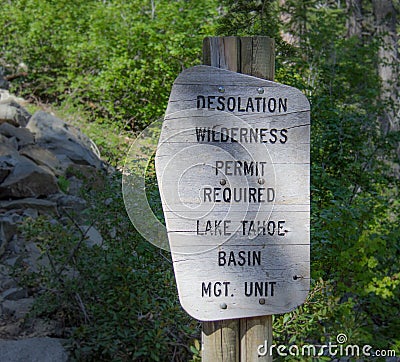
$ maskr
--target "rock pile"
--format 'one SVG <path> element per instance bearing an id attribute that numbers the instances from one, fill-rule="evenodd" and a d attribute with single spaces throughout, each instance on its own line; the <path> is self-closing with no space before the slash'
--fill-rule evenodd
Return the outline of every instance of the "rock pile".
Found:
<path id="1" fill-rule="evenodd" d="M 21 321 L 26 315 L 33 302 L 32 292 L 20 287 L 10 274 L 10 269 L 17 263 L 22 263 L 35 270 L 41 253 L 34 243 L 19 236 L 17 227 L 28 217 L 35 219 L 42 214 L 57 216 L 61 210 L 68 209 L 78 211 L 86 208 L 86 201 L 80 197 L 80 189 L 85 180 L 95 185 L 102 182 L 105 169 L 96 146 L 92 141 L 78 130 L 49 113 L 38 111 L 32 115 L 21 105 L 21 101 L 12 96 L 5 90 L 0 90 L 0 339 L 15 339 L 21 337 L 43 337 L 47 335 L 56 335 L 56 326 L 36 321 L 29 333 L 20 331 Z"/>
<path id="2" fill-rule="evenodd" d="M 68 125 L 57 117 L 42 111 L 38 111 L 32 116 L 6 92 L 2 90 L 0 101 L 0 256 L 14 236 L 16 225 L 21 218 L 21 213 L 27 213 L 31 216 L 48 211 L 56 211 L 58 206 L 67 207 L 75 207 L 79 205 L 84 205 L 85 201 L 77 198 L 78 181 L 73 174 L 79 173 L 96 178 L 97 170 L 104 168 L 97 148 L 91 140 L 74 127 Z M 59 188 L 63 180 L 71 189 L 75 188 L 71 196 Z"/>

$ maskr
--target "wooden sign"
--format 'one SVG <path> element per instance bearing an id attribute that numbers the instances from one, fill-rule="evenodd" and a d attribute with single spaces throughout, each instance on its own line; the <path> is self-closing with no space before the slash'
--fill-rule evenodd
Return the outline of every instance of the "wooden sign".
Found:
<path id="1" fill-rule="evenodd" d="M 156 155 L 156 169 L 181 304 L 190 315 L 204 321 L 251 317 L 288 312 L 304 302 L 308 292 L 310 275 L 309 237 L 310 199 L 310 136 L 309 104 L 305 96 L 297 89 L 269 81 L 208 66 L 197 66 L 185 71 L 178 76 L 172 89 Z"/>

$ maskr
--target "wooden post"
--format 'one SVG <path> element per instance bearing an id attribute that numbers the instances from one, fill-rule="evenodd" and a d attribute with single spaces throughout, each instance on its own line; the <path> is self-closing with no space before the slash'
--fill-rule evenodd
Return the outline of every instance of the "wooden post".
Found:
<path id="1" fill-rule="evenodd" d="M 203 46 L 203 61 L 204 65 L 208 65 L 268 80 L 274 80 L 275 66 L 275 54 L 274 39 L 267 37 L 237 37 L 232 36 L 228 37 L 208 37 L 204 39 Z"/>
<path id="2" fill-rule="evenodd" d="M 231 320 L 215 321 L 207 322 L 203 322 L 202 341 L 202 361 L 213 361 L 236 362 L 240 360 L 240 336 L 239 329 L 240 319 L 233 319 Z"/>
<path id="3" fill-rule="evenodd" d="M 272 343 L 272 316 L 227 320 L 221 321 L 203 322 L 202 341 L 202 362 L 267 362 L 272 361 L 272 357 L 268 355 L 264 356 L 258 356 L 258 346 L 267 344 L 268 348 Z M 235 37 L 209 37 L 204 39 L 203 46 L 203 64 L 212 66 L 273 81 L 275 69 L 274 64 L 275 59 L 274 40 L 268 37 Z"/>

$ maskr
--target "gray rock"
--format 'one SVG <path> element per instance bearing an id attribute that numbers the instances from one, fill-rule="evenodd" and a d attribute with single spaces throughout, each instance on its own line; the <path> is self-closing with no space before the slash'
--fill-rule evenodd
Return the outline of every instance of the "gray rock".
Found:
<path id="1" fill-rule="evenodd" d="M 10 242 L 9 240 L 8 248 L 7 248 L 12 254 L 16 254 L 18 255 L 24 252 L 25 248 L 25 240 L 22 238 L 13 238 Z"/>
<path id="2" fill-rule="evenodd" d="M 63 346 L 63 340 L 45 337 L 43 338 L 31 338 L 22 340 L 8 341 L 4 340 L 0 342 L 0 362 L 64 362 L 68 361 L 68 354 Z"/>
<path id="3" fill-rule="evenodd" d="M 23 262 L 24 266 L 29 267 L 29 270 L 33 272 L 37 272 L 39 271 L 39 267 L 48 267 L 50 266 L 50 262 L 47 256 L 41 253 L 41 252 L 35 243 L 31 242 L 25 245 L 26 258 L 23 258 Z"/>
<path id="4" fill-rule="evenodd" d="M 21 332 L 21 324 L 18 320 L 18 322 L 13 322 L 5 324 L 7 325 L 1 326 L 0 327 L 0 335 L 3 336 L 7 336 L 7 338 L 16 338 Z M 2 357 L 1 352 L 2 354 L 2 350 L 0 347 L 0 362 L 3 362 Z"/>
<path id="5" fill-rule="evenodd" d="M 48 199 L 57 203 L 58 207 L 64 208 L 77 211 L 81 211 L 85 209 L 87 206 L 87 202 L 83 199 L 77 196 L 58 193 L 59 194 L 49 195 Z"/>
<path id="6" fill-rule="evenodd" d="M 115 226 L 114 226 L 109 230 L 109 234 L 112 239 L 116 238 L 117 232 L 117 230 Z"/>
<path id="7" fill-rule="evenodd" d="M 26 128 L 20 127 L 16 127 L 8 123 L 4 123 L 0 125 L 0 134 L 1 134 L 7 137 L 15 137 L 17 140 L 19 147 L 22 147 L 26 145 L 33 144 L 34 142 L 34 138 L 32 133 Z"/>
<path id="8" fill-rule="evenodd" d="M 57 321 L 46 318 L 46 319 L 39 318 L 29 319 L 24 326 L 29 328 L 29 334 L 25 334 L 30 337 L 35 337 L 42 336 L 40 337 L 49 336 L 58 337 L 62 336 L 63 332 L 63 327 L 60 321 Z"/>
<path id="9" fill-rule="evenodd" d="M 13 168 L 15 164 L 15 160 L 13 160 L 13 156 L 17 155 L 15 150 L 9 146 L 5 144 L 0 144 L 0 184 L 7 178 L 12 171 Z"/>
<path id="10" fill-rule="evenodd" d="M 63 154 L 55 154 L 55 155 L 60 163 L 61 165 L 62 170 L 67 170 L 70 166 L 74 164 L 72 160 L 65 155 Z"/>
<path id="11" fill-rule="evenodd" d="M 5 234 L 1 228 L 0 231 L 0 256 L 2 256 L 6 249 L 8 243 L 7 238 L 5 235 Z"/>
<path id="12" fill-rule="evenodd" d="M 34 161 L 37 165 L 44 166 L 48 167 L 55 175 L 63 175 L 66 169 L 64 165 L 60 161 L 53 153 L 46 149 L 37 145 L 29 145 L 24 147 L 19 151 L 20 155 L 24 156 Z"/>
<path id="13" fill-rule="evenodd" d="M 17 285 L 17 283 L 14 278 L 11 277 L 7 275 L 6 276 L 2 276 L 0 279 L 0 293 L 4 292 L 6 290 L 11 288 L 15 288 Z"/>
<path id="14" fill-rule="evenodd" d="M 87 246 L 92 247 L 96 245 L 96 246 L 103 247 L 103 243 L 104 243 L 103 239 L 100 233 L 95 227 L 82 225 L 80 228 L 84 234 L 85 236 L 85 242 Z"/>
<path id="15" fill-rule="evenodd" d="M 17 150 L 18 148 L 18 143 L 16 138 L 14 137 L 7 137 L 1 134 L 0 135 L 0 144 L 4 144 L 13 148 Z"/>
<path id="16" fill-rule="evenodd" d="M 23 210 L 23 216 L 32 219 L 36 219 L 39 215 L 39 214 L 38 210 L 30 208 Z"/>
<path id="17" fill-rule="evenodd" d="M 10 85 L 10 84 L 7 80 L 0 76 L 0 89 L 9 89 Z"/>
<path id="18" fill-rule="evenodd" d="M 59 192 L 57 181 L 53 174 L 26 158 L 22 156 L 13 154 L 13 155 L 4 156 L 8 158 L 0 157 L 0 166 L 2 161 L 14 166 L 8 177 L 6 177 L 0 185 L 0 199 L 15 198 L 40 197 Z"/>
<path id="19" fill-rule="evenodd" d="M 385 362 L 399 362 L 400 360 L 400 358 L 398 357 L 387 357 L 385 360 Z"/>
<path id="20" fill-rule="evenodd" d="M 0 256 L 3 254 L 8 243 L 16 233 L 17 231 L 17 225 L 13 219 L 13 218 L 8 215 L 0 215 Z"/>
<path id="21" fill-rule="evenodd" d="M 26 102 L 27 101 L 22 98 L 17 97 L 14 95 L 10 94 L 10 92 L 9 91 L 4 89 L 0 89 L 0 103 L 8 103 L 12 101 L 13 101 L 19 104 L 25 104 Z"/>
<path id="22" fill-rule="evenodd" d="M 91 165 L 101 169 L 102 163 L 97 152 L 97 148 L 91 140 L 77 129 L 67 124 L 58 118 L 42 111 L 37 111 L 31 118 L 28 123 L 27 128 L 35 134 L 36 143 L 50 150 L 57 155 L 65 155 L 76 164 Z"/>
<path id="23" fill-rule="evenodd" d="M 21 258 L 18 256 L 13 256 L 13 257 L 6 259 L 3 261 L 3 264 L 11 267 L 14 267 Z"/>
<path id="24" fill-rule="evenodd" d="M 0 183 L 1 183 L 7 178 L 11 171 L 11 168 L 6 166 L 2 167 L 0 164 Z"/>
<path id="25" fill-rule="evenodd" d="M 9 161 L 9 165 L 11 166 L 15 166 L 16 162 L 15 160 L 13 163 L 11 159 L 15 156 L 18 156 L 19 154 L 17 150 L 9 144 L 5 143 L 1 144 L 0 145 L 0 160 Z"/>
<path id="26" fill-rule="evenodd" d="M 13 100 L 14 99 L 9 98 L 4 101 L 0 101 L 0 124 L 6 122 L 11 124 L 17 126 L 25 127 L 28 121 L 31 116 L 22 106 Z"/>
<path id="27" fill-rule="evenodd" d="M 13 300 L 13 301 L 25 298 L 27 297 L 27 290 L 23 288 L 17 287 L 13 288 L 8 289 L 1 293 L 1 298 L 5 300 Z"/>
<path id="28" fill-rule="evenodd" d="M 29 313 L 32 306 L 34 302 L 34 298 L 24 298 L 15 301 L 5 300 L 2 304 L 3 313 L 9 316 L 13 316 L 14 318 L 19 319 L 23 318 Z"/>
<path id="29" fill-rule="evenodd" d="M 9 201 L 0 201 L 0 208 L 5 210 L 28 209 L 34 209 L 40 211 L 44 213 L 57 213 L 57 206 L 55 202 L 43 199 L 29 198 L 20 199 Z"/>

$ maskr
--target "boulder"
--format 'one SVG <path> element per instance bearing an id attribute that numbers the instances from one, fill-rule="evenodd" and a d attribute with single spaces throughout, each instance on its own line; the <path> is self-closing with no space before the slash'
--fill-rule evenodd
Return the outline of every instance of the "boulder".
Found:
<path id="1" fill-rule="evenodd" d="M 5 164 L 4 165 L 0 164 L 0 183 L 1 183 L 7 178 L 11 171 L 12 170 L 11 167 L 10 167 Z"/>
<path id="2" fill-rule="evenodd" d="M 85 237 L 85 242 L 88 247 L 98 246 L 99 247 L 103 247 L 104 241 L 100 233 L 95 227 L 91 226 L 81 225 L 80 228 L 83 233 Z"/>
<path id="3" fill-rule="evenodd" d="M 0 134 L 9 138 L 15 137 L 18 143 L 18 146 L 21 147 L 27 145 L 33 144 L 34 142 L 34 138 L 32 133 L 26 128 L 21 127 L 17 127 L 11 124 L 7 123 L 4 123 L 0 125 Z"/>
<path id="4" fill-rule="evenodd" d="M 50 262 L 47 256 L 41 252 L 38 246 L 33 242 L 27 242 L 25 246 L 25 254 L 22 258 L 22 263 L 27 271 L 37 273 L 41 267 L 45 267 L 50 268 Z"/>
<path id="5" fill-rule="evenodd" d="M 9 316 L 11 316 L 17 319 L 19 319 L 23 318 L 29 313 L 32 306 L 34 302 L 34 298 L 30 297 L 31 298 L 24 298 L 14 301 L 9 300 L 5 300 L 2 304 L 3 313 Z"/>
<path id="6" fill-rule="evenodd" d="M 68 354 L 63 346 L 63 341 L 59 339 L 44 337 L 39 337 L 35 338 L 31 338 L 20 340 L 0 340 L 0 357 L 1 361 L 14 362 L 64 362 L 68 361 Z"/>
<path id="7" fill-rule="evenodd" d="M 2 324 L 0 327 L 0 337 L 5 337 L 8 339 L 12 338 L 16 338 L 21 332 L 21 324 L 18 320 L 18 322 L 9 322 L 3 326 Z M 2 358 L 2 350 L 0 346 L 0 355 Z M 2 360 L 0 357 L 0 362 L 6 361 L 7 360 Z"/>
<path id="8" fill-rule="evenodd" d="M 18 148 L 18 143 L 15 137 L 7 137 L 1 134 L 0 135 L 0 144 L 6 145 L 11 147 L 17 150 Z"/>
<path id="9" fill-rule="evenodd" d="M 102 162 L 99 157 L 96 147 L 91 140 L 77 129 L 67 124 L 58 118 L 48 113 L 41 111 L 37 111 L 30 119 L 26 127 L 34 134 L 37 143 L 54 153 L 55 155 L 66 156 L 72 161 L 77 164 L 90 165 L 98 168 L 102 168 Z"/>
<path id="10" fill-rule="evenodd" d="M 13 238 L 9 243 L 7 249 L 11 255 L 11 260 L 14 256 L 18 256 L 18 257 L 24 253 L 25 249 L 25 244 L 26 242 L 24 238 Z"/>
<path id="11" fill-rule="evenodd" d="M 16 282 L 15 278 L 9 276 L 8 272 L 4 272 L 2 277 L 0 279 L 0 293 L 8 289 L 13 288 L 17 286 L 17 282 Z"/>
<path id="12" fill-rule="evenodd" d="M 66 167 L 53 153 L 46 149 L 37 145 L 28 145 L 19 150 L 19 154 L 28 158 L 35 162 L 37 165 L 42 166 L 48 167 L 55 175 L 59 176 L 64 174 Z"/>
<path id="13" fill-rule="evenodd" d="M 15 126 L 25 127 L 28 121 L 31 116 L 29 112 L 28 112 L 19 104 L 9 97 L 8 99 L 1 101 L 0 99 L 0 124 L 6 122 Z"/>
<path id="14" fill-rule="evenodd" d="M 6 215 L 0 215 L 0 256 L 3 254 L 8 243 L 16 233 L 17 231 L 17 224 L 12 216 L 13 215 L 4 214 Z"/>
<path id="15" fill-rule="evenodd" d="M 87 208 L 87 202 L 83 199 L 77 196 L 64 194 L 62 193 L 57 193 L 59 194 L 49 195 L 48 200 L 55 202 L 58 206 L 59 207 L 63 209 L 72 210 L 78 212 L 82 211 Z"/>
<path id="16" fill-rule="evenodd" d="M 18 104 L 23 104 L 28 103 L 22 98 L 17 97 L 14 95 L 10 94 L 10 92 L 8 90 L 4 89 L 0 89 L 0 103 L 7 103 L 13 101 Z"/>
<path id="17" fill-rule="evenodd" d="M 45 196 L 59 192 L 57 181 L 53 174 L 26 158 L 18 154 L 12 153 L 2 156 L 0 151 L 0 167 L 4 167 L 4 164 L 13 166 L 9 174 L 0 185 L 0 199 L 15 198 L 24 198 Z"/>
<path id="18" fill-rule="evenodd" d="M 3 254 L 5 250 L 7 245 L 7 241 L 8 241 L 6 236 L 3 230 L 2 231 L 2 227 L 0 224 L 0 257 Z"/>
<path id="19" fill-rule="evenodd" d="M 19 155 L 18 151 L 11 145 L 7 143 L 0 143 L 0 161 L 9 162 L 7 163 L 11 166 L 14 166 L 16 160 L 13 161 L 13 157 L 18 157 Z"/>
<path id="20" fill-rule="evenodd" d="M 25 198 L 23 199 L 14 200 L 8 201 L 0 201 L 0 209 L 11 210 L 16 210 L 21 209 L 26 210 L 33 209 L 45 214 L 53 213 L 57 213 L 57 205 L 55 202 L 43 199 L 29 198 Z"/>
<path id="21" fill-rule="evenodd" d="M 29 297 L 28 296 L 27 290 L 24 288 L 18 287 L 14 287 L 16 288 L 10 288 L 1 293 L 1 299 L 7 300 L 14 301 L 25 298 Z"/>
<path id="22" fill-rule="evenodd" d="M 61 327 L 57 321 L 47 322 L 27 315 L 38 290 L 21 288 L 16 277 L 12 277 L 11 270 L 22 267 L 25 273 L 38 272 L 42 267 L 50 268 L 50 259 L 42 253 L 41 247 L 19 230 L 18 226 L 24 223 L 27 218 L 35 219 L 42 215 L 50 216 L 50 223 L 62 223 L 69 221 L 73 214 L 89 247 L 104 247 L 103 239 L 98 230 L 93 227 L 84 226 L 89 220 L 83 211 L 90 205 L 80 196 L 82 191 L 101 190 L 105 187 L 105 168 L 95 144 L 77 129 L 50 114 L 40 111 L 31 116 L 25 109 L 16 102 L 21 102 L 7 91 L 0 89 L 0 315 L 4 318 L 0 321 L 0 361 L 60 361 L 67 360 L 67 354 L 58 340 L 38 337 L 49 336 L 62 336 Z M 7 343 L 1 339 L 20 338 L 36 337 Z M 77 270 L 66 270 L 68 277 L 75 277 Z"/>

